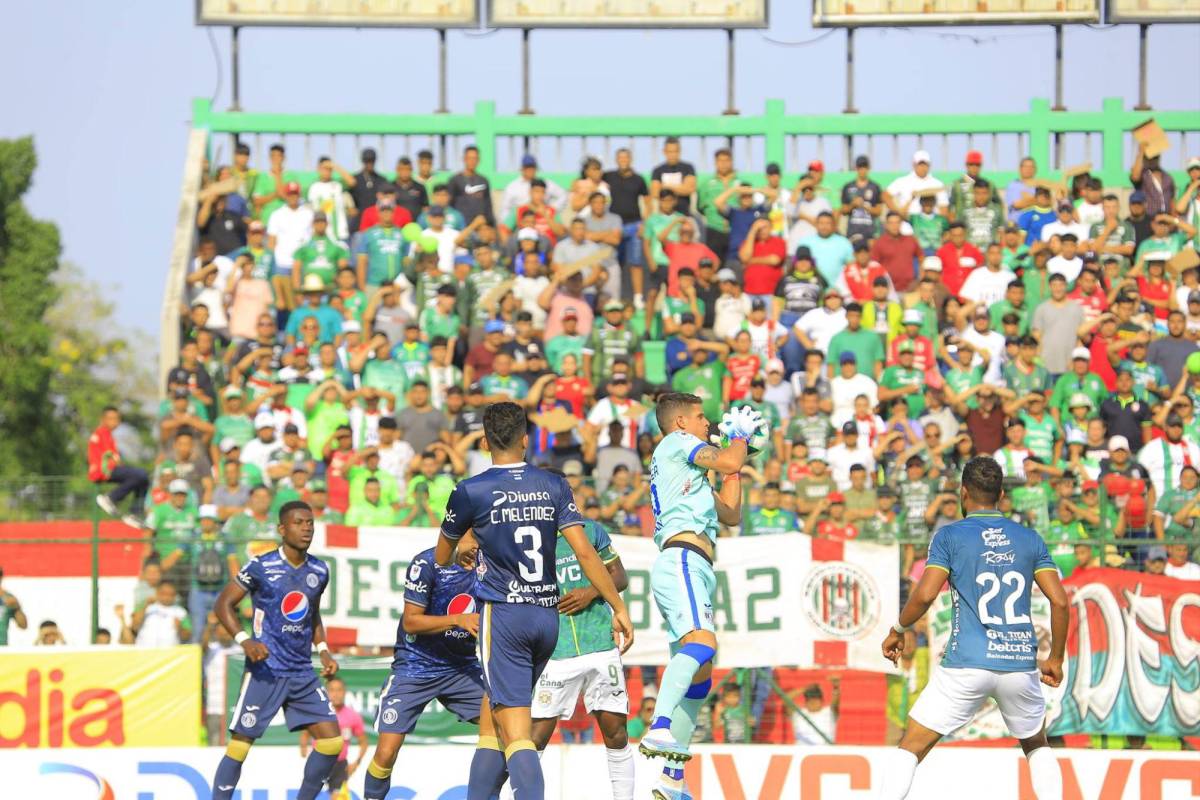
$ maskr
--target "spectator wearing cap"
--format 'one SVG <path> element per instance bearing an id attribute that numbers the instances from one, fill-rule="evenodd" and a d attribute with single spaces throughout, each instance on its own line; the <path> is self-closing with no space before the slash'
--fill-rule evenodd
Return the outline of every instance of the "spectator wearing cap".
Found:
<path id="1" fill-rule="evenodd" d="M 230 385 L 225 387 L 221 392 L 219 412 L 213 424 L 214 428 L 213 438 L 214 454 L 213 462 L 216 463 L 215 448 L 219 445 L 223 445 L 226 439 L 230 439 L 240 447 L 255 437 L 253 415 L 262 403 L 261 399 L 247 403 L 244 392 L 239 387 Z"/>
<path id="2" fill-rule="evenodd" d="M 363 210 L 359 218 L 359 232 L 363 233 L 389 221 L 393 227 L 399 229 L 414 221 L 414 217 L 409 208 L 397 202 L 399 190 L 396 184 L 385 181 L 378 186 L 372 203 Z"/>
<path id="3" fill-rule="evenodd" d="M 714 263 L 721 263 L 722 258 L 706 245 L 697 241 L 695 236 L 696 230 L 695 223 L 690 217 L 674 214 L 662 229 L 658 233 L 659 243 L 666 258 L 667 269 L 666 273 L 667 285 L 666 295 L 671 298 L 681 299 L 679 280 L 679 274 L 682 269 L 689 269 L 696 272 L 702 259 L 707 259 Z M 763 258 L 768 259 L 764 251 Z M 765 259 L 762 264 L 769 264 Z"/>
<path id="4" fill-rule="evenodd" d="M 876 460 L 867 436 L 860 435 L 858 424 L 853 420 L 848 420 L 842 424 L 840 441 L 828 448 L 827 457 L 831 472 L 839 491 L 848 491 L 852 485 L 852 472 L 856 466 L 865 470 L 865 474 L 874 474 L 876 470 Z M 870 505 L 874 506 L 873 497 Z"/>
<path id="5" fill-rule="evenodd" d="M 1152 156 L 1147 153 L 1145 143 L 1140 141 L 1129 176 L 1131 184 L 1144 195 L 1147 214 L 1153 218 L 1160 214 L 1173 212 L 1173 201 L 1176 195 L 1176 189 L 1173 177 L 1162 168 L 1159 155 Z"/>
<path id="6" fill-rule="evenodd" d="M 895 400 L 903 399 L 907 407 L 909 418 L 915 420 L 924 412 L 924 387 L 926 380 L 925 371 L 915 365 L 915 347 L 913 341 L 907 339 L 896 343 L 896 363 L 890 365 L 882 371 L 878 381 L 880 402 L 885 405 L 891 405 Z"/>
<path id="7" fill-rule="evenodd" d="M 505 339 L 505 326 L 502 321 L 493 319 L 488 321 L 483 327 L 483 339 L 469 350 L 463 367 L 464 384 L 469 386 L 492 372 L 495 359 L 500 352 Z"/>
<path id="8" fill-rule="evenodd" d="M 1117 515 L 1113 529 L 1117 538 L 1144 539 L 1151 538 L 1151 516 L 1158 499 L 1147 469 L 1133 458 L 1130 443 L 1124 435 L 1116 434 L 1109 437 L 1108 445 L 1108 458 L 1101 460 L 1099 482 L 1103 487 L 1111 508 Z M 1124 555 L 1132 555 L 1138 553 L 1138 548 L 1120 547 Z"/>
<path id="9" fill-rule="evenodd" d="M 1188 222 L 1193 228 L 1200 229 L 1200 156 L 1193 156 L 1188 160 L 1186 170 L 1188 178 L 1188 184 L 1180 195 L 1172 210 L 1182 219 Z M 1194 248 L 1200 249 L 1200 234 L 1194 234 Z"/>
<path id="10" fill-rule="evenodd" d="M 1162 420 L 1164 436 L 1147 441 L 1137 454 L 1137 461 L 1148 471 L 1157 495 L 1162 498 L 1169 488 L 1180 485 L 1180 473 L 1185 466 L 1200 468 L 1200 444 L 1193 440 L 1184 438 L 1184 420 L 1178 413 L 1168 412 Z"/>
<path id="11" fill-rule="evenodd" d="M 855 178 L 844 185 L 841 191 L 841 214 L 847 218 L 846 236 L 852 240 L 868 241 L 875 238 L 876 223 L 883 211 L 882 188 L 870 178 L 870 159 L 865 155 L 858 155 L 855 160 Z"/>
<path id="12" fill-rule="evenodd" d="M 821 502 L 836 490 L 836 485 L 829 471 L 826 453 L 823 448 L 814 448 L 809 450 L 809 473 L 796 482 L 795 495 L 797 513 L 806 517 L 821 508 Z M 804 532 L 811 535 L 812 527 L 806 526 Z"/>
<path id="13" fill-rule="evenodd" d="M 972 345 L 974 352 L 973 365 L 982 366 L 984 370 L 984 380 L 996 386 L 1003 386 L 1001 371 L 1006 355 L 1006 341 L 1003 334 L 991 329 L 988 309 L 973 303 L 965 303 L 958 313 L 955 321 L 961 332 L 960 339 Z"/>
<path id="14" fill-rule="evenodd" d="M 456 232 L 465 231 L 469 226 L 462 214 L 452 205 L 448 186 L 444 182 L 430 185 L 430 203 L 426 208 L 414 221 L 424 229 L 430 228 L 430 209 L 437 207 L 441 209 L 443 213 L 445 227 Z M 475 229 L 482 227 L 490 229 L 493 227 L 487 224 L 486 219 L 474 224 Z"/>
<path id="15" fill-rule="evenodd" d="M 775 320 L 769 317 L 767 303 L 760 298 L 751 300 L 750 312 L 748 317 L 743 324 L 743 329 L 749 333 L 751 338 L 751 350 L 756 353 L 764 360 L 775 357 L 781 350 L 788 340 L 789 332 L 785 329 Z"/>
<path id="16" fill-rule="evenodd" d="M 871 259 L 883 266 L 897 291 L 902 292 L 909 290 L 915 279 L 917 262 L 922 258 L 923 252 L 919 243 L 910 233 L 902 230 L 902 214 L 892 211 L 885 216 L 882 234 L 872 244 L 869 253 Z"/>
<path id="17" fill-rule="evenodd" d="M 714 174 L 699 184 L 697 192 L 697 210 L 703 217 L 706 227 L 704 240 L 713 251 L 724 257 L 737 252 L 730 247 L 731 220 L 726 213 L 728 207 L 725 202 L 733 194 L 743 188 L 734 169 L 732 153 L 728 148 L 719 148 L 714 155 Z M 751 190 L 749 203 L 753 205 L 753 194 Z M 716 203 L 719 197 L 722 203 Z"/>
<path id="18" fill-rule="evenodd" d="M 946 242 L 938 249 L 936 254 L 940 260 L 942 268 L 942 279 L 950 293 L 957 296 L 970 273 L 984 262 L 983 256 L 979 248 L 967 240 L 965 226 L 962 222 L 953 222 L 948 229 Z"/>
<path id="19" fill-rule="evenodd" d="M 987 190 L 981 207 L 994 209 L 994 217 L 997 222 L 1002 222 L 1004 217 L 1000 196 L 996 186 L 982 177 L 983 156 L 980 151 L 972 150 L 965 155 L 965 172 L 951 184 L 947 214 L 951 221 L 958 220 L 967 221 L 967 212 L 971 207 L 980 205 L 975 194 L 976 189 L 982 185 Z"/>
<path id="20" fill-rule="evenodd" d="M 290 180 L 284 186 L 284 204 L 272 211 L 266 222 L 267 245 L 274 253 L 276 272 L 272 277 L 273 283 L 280 283 L 275 279 L 282 276 L 288 278 L 286 284 L 289 290 L 295 252 L 312 237 L 314 212 L 312 207 L 303 203 L 300 183 Z"/>
<path id="21" fill-rule="evenodd" d="M 285 204 L 287 186 L 298 181 L 298 176 L 291 171 L 285 169 L 285 147 L 277 143 L 270 146 L 268 155 L 269 159 L 269 166 L 267 170 L 256 174 L 249 198 L 253 205 L 256 219 L 266 224 L 273 212 Z"/>
<path id="22" fill-rule="evenodd" d="M 890 280 L 886 269 L 878 262 L 870 257 L 870 247 L 866 240 L 854 240 L 852 244 L 853 250 L 853 260 L 845 266 L 835 285 L 844 298 L 862 303 L 871 300 L 873 282 L 879 277 L 887 280 L 890 289 Z"/>
<path id="23" fill-rule="evenodd" d="M 728 267 L 720 269 L 716 276 L 721 293 L 714 303 L 714 314 L 713 331 L 718 340 L 727 341 L 743 328 L 749 317 L 753 304 L 751 298 L 744 292 L 735 272 Z"/>
<path id="24" fill-rule="evenodd" d="M 770 207 L 777 199 L 777 190 L 767 186 L 756 190 L 744 181 L 728 188 L 715 198 L 715 203 L 720 213 L 729 219 L 729 237 L 727 252 L 715 251 L 728 259 L 737 259 L 746 267 L 755 255 L 761 260 L 754 263 L 780 266 L 786 251 L 786 247 L 782 238 L 774 235 L 773 225 L 769 217 Z M 731 206 L 728 199 L 735 194 L 738 198 L 736 204 Z M 779 258 L 778 262 L 772 261 L 775 256 Z"/>
<path id="25" fill-rule="evenodd" d="M 1086 320 L 1082 305 L 1067 297 L 1067 279 L 1060 273 L 1051 273 L 1049 280 L 1050 297 L 1035 309 L 1031 324 L 1031 332 L 1039 341 L 1042 360 L 1051 377 L 1055 381 L 1068 370 L 1071 357 L 1077 341 L 1079 330 Z"/>
<path id="26" fill-rule="evenodd" d="M 931 339 L 922 333 L 926 317 L 921 309 L 909 308 L 904 311 L 901 318 L 903 328 L 902 333 L 893 338 L 888 346 L 887 365 L 894 365 L 900 363 L 899 355 L 903 346 L 910 345 L 913 356 L 913 367 L 921 373 L 927 373 L 936 366 L 936 356 Z"/>
<path id="27" fill-rule="evenodd" d="M 310 273 L 299 288 L 303 298 L 302 303 L 289 317 L 285 332 L 286 340 L 289 345 L 295 346 L 300 335 L 305 321 L 312 319 L 318 324 L 318 341 L 339 345 L 342 331 L 342 314 L 328 303 L 328 287 L 320 277 Z"/>
<path id="28" fill-rule="evenodd" d="M 1077 243 L 1086 240 L 1090 232 L 1090 227 L 1076 221 L 1074 207 L 1068 199 L 1059 199 L 1055 206 L 1055 220 L 1047 222 L 1041 227 L 1038 236 L 1038 240 L 1043 243 L 1051 243 L 1053 238 L 1057 237 L 1061 240 L 1064 235 L 1069 233 L 1074 235 Z"/>
<path id="29" fill-rule="evenodd" d="M 815 174 L 811 168 L 813 164 L 817 164 L 821 162 L 810 162 L 810 170 L 797 184 L 794 196 L 794 204 L 791 215 L 794 221 L 788 233 L 787 240 L 789 251 L 794 251 L 804 239 L 815 234 L 817 229 L 817 220 L 822 213 L 833 213 L 834 209 L 827 197 L 817 191 L 818 183 L 814 180 Z M 819 173 L 823 175 L 823 168 Z"/>
<path id="30" fill-rule="evenodd" d="M 766 380 L 761 374 L 751 378 L 748 394 L 738 401 L 731 404 L 732 407 L 748 407 L 760 414 L 768 423 L 770 434 L 767 440 L 757 454 L 752 457 L 756 465 L 764 466 L 771 460 L 779 457 L 783 450 L 784 418 L 777 406 L 766 399 Z"/>
<path id="31" fill-rule="evenodd" d="M 567 197 L 565 190 L 552 181 L 538 178 L 538 161 L 532 154 L 526 154 L 521 158 L 519 175 L 505 187 L 501 200 L 499 219 L 511 229 L 512 225 L 505 222 L 511 218 L 519 219 L 518 209 L 530 203 L 534 181 L 540 181 L 544 192 L 543 202 L 552 209 L 560 209 L 564 207 Z"/>
<path id="32" fill-rule="evenodd" d="M 450 195 L 450 204 L 467 220 L 474 220 L 478 217 L 483 217 L 489 225 L 495 225 L 495 218 L 492 203 L 490 184 L 486 177 L 478 172 L 480 157 L 479 149 L 473 144 L 465 147 L 462 156 L 462 169 L 450 178 L 447 185 Z"/>
<path id="33" fill-rule="evenodd" d="M 217 506 L 207 503 L 199 508 L 199 533 L 188 545 L 187 558 L 191 565 L 190 588 L 187 597 L 187 605 L 193 631 L 203 631 L 208 614 L 212 609 L 224 585 L 235 577 L 240 567 L 233 546 L 220 539 L 221 527 Z"/>
<path id="34" fill-rule="evenodd" d="M 1080 396 L 1094 412 L 1110 391 L 1096 373 L 1090 371 L 1092 356 L 1091 350 L 1084 347 L 1077 347 L 1070 351 L 1070 370 L 1055 381 L 1054 390 L 1050 396 L 1050 415 L 1060 422 L 1066 422 L 1072 408 L 1078 403 Z"/>
<path id="35" fill-rule="evenodd" d="M 105 493 L 98 493 L 96 503 L 107 513 L 115 516 L 118 512 L 118 504 L 128 495 L 132 495 L 130 510 L 123 520 L 132 527 L 139 528 L 144 525 L 142 518 L 146 494 L 149 490 L 149 477 L 145 470 L 135 466 L 123 464 L 113 432 L 121 425 L 121 414 L 115 407 L 106 406 L 101 413 L 99 423 L 88 439 L 88 479 L 96 484 L 115 483 L 116 487 Z"/>
<path id="36" fill-rule="evenodd" d="M 334 286 L 336 271 L 350 265 L 350 254 L 344 245 L 329 236 L 328 214 L 324 211 L 319 210 L 313 213 L 312 237 L 294 252 L 294 268 L 292 274 L 293 287 L 298 293 L 301 289 L 309 275 L 316 275 L 326 288 Z"/>
<path id="37" fill-rule="evenodd" d="M 936 190 L 936 208 L 943 214 L 950 200 L 942 182 L 931 174 L 931 157 L 926 150 L 918 150 L 912 156 L 912 171 L 893 180 L 884 192 L 884 201 L 891 210 L 906 216 L 917 213 L 920 209 L 918 201 L 918 193 L 927 190 Z M 907 226 L 903 232 L 911 233 Z"/>
<path id="38" fill-rule="evenodd" d="M 636 451 L 638 424 L 646 411 L 645 407 L 630 398 L 630 380 L 625 373 L 614 374 L 607 384 L 607 395 L 593 405 L 587 416 L 587 423 L 585 427 L 584 445 L 586 454 L 589 441 L 598 449 L 603 448 L 612 442 L 610 425 L 615 422 L 620 423 L 622 430 L 619 444 Z"/>
<path id="39" fill-rule="evenodd" d="M 835 230 L 835 221 L 832 213 L 823 212 L 817 217 L 815 233 L 800 240 L 798 246 L 807 247 L 813 256 L 816 268 L 823 278 L 826 284 L 832 286 L 840 277 L 845 266 L 854 260 L 853 248 L 849 240 Z"/>
<path id="40" fill-rule="evenodd" d="M 169 499 L 165 502 L 155 505 L 147 517 L 146 524 L 152 535 L 150 546 L 161 561 L 164 578 L 178 585 L 188 585 L 187 552 L 199 528 L 199 510 L 191 501 L 191 485 L 184 478 L 176 478 L 168 484 Z"/>
<path id="41" fill-rule="evenodd" d="M 642 375 L 643 364 L 640 349 L 640 338 L 626 323 L 624 304 L 617 300 L 608 300 L 604 306 L 603 322 L 594 326 L 591 335 L 582 351 L 584 374 L 589 375 L 596 385 L 602 385 L 610 377 L 614 360 L 620 357 L 632 359 L 638 375 Z M 695 301 L 694 286 L 691 293 L 693 304 Z M 692 308 L 692 314 L 697 313 L 698 309 Z"/>
<path id="42" fill-rule="evenodd" d="M 385 194 L 378 203 L 363 213 L 362 224 L 366 224 L 369 212 L 374 209 L 378 215 L 377 222 L 371 225 L 359 238 L 355 252 L 358 288 L 364 290 L 372 300 L 381 286 L 392 284 L 403 273 L 403 260 L 406 244 L 400 230 L 394 221 L 395 202 Z"/>
<path id="43" fill-rule="evenodd" d="M 268 465 L 275 459 L 275 455 L 285 447 L 277 432 L 274 416 L 267 409 L 260 409 L 254 420 L 256 437 L 248 442 L 241 448 L 240 459 L 243 464 L 253 467 L 263 479 L 268 485 L 271 480 L 268 474 Z"/>
<path id="44" fill-rule="evenodd" d="M 773 201 L 768 202 L 766 195 L 762 193 L 755 193 L 754 203 L 758 205 L 764 205 L 768 207 L 768 218 L 771 222 L 772 234 L 783 238 L 787 237 L 790 212 L 793 207 L 793 192 L 782 187 L 782 171 L 779 164 L 774 162 L 768 162 L 764 169 L 764 173 L 767 187 L 775 193 Z"/>

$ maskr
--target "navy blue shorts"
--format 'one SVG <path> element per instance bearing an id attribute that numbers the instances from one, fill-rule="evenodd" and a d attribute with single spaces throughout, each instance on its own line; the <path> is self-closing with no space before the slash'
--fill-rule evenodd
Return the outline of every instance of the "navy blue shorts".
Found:
<path id="1" fill-rule="evenodd" d="M 535 687 L 557 644 L 559 620 L 558 608 L 514 603 L 497 603 L 482 601 L 478 646 L 485 688 L 492 706 L 498 705 L 516 707 L 531 706 Z"/>
<path id="2" fill-rule="evenodd" d="M 476 669 L 433 677 L 410 677 L 391 674 L 381 693 L 379 708 L 375 722 L 375 730 L 379 733 L 407 734 L 413 731 L 420 715 L 429 702 L 436 699 L 463 722 L 473 722 L 479 719 L 483 692 L 482 674 Z"/>
<path id="3" fill-rule="evenodd" d="M 240 694 L 231 719 L 230 731 L 254 739 L 260 738 L 281 707 L 289 730 L 295 732 L 312 724 L 327 721 L 337 724 L 336 714 L 321 683 L 316 674 L 272 676 L 255 676 L 249 671 L 244 675 Z"/>

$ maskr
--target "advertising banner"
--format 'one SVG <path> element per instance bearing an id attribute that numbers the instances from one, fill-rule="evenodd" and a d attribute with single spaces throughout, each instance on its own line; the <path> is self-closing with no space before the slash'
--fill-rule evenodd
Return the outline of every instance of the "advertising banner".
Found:
<path id="1" fill-rule="evenodd" d="M 879 653 L 879 645 L 898 612 L 898 550 L 893 546 L 815 541 L 801 533 L 719 540 L 716 566 L 717 584 L 712 610 L 721 645 L 717 661 L 724 667 L 776 666 L 837 666 L 886 672 L 892 667 Z M 392 645 L 403 605 L 402 595 L 406 571 L 412 557 L 435 544 L 438 532 L 432 529 L 318 526 L 312 552 L 329 562 L 332 576 L 320 609 L 331 640 L 340 644 Z M 627 664 L 665 665 L 669 652 L 665 626 L 653 599 L 648 576 L 659 550 L 650 539 L 615 536 L 614 543 L 630 579 L 624 597 L 637 633 L 634 646 L 624 659 Z"/>
<path id="2" fill-rule="evenodd" d="M 1048 732 L 1052 735 L 1086 734 L 1195 736 L 1200 734 L 1200 582 L 1114 569 L 1091 569 L 1063 581 L 1072 605 L 1063 685 L 1055 689 L 1042 685 L 1046 699 Z M 943 592 L 929 613 L 931 657 L 936 665 L 944 652 L 951 625 L 951 592 Z M 989 701 L 975 718 L 952 737 L 969 739 L 1007 737 L 1008 733 L 994 703 Z M 1049 652 L 1049 604 L 1035 587 L 1031 607 L 1041 658 Z"/>
<path id="3" fill-rule="evenodd" d="M 196 24 L 205 25 L 311 26 L 316 27 L 348 26 L 359 27 L 456 27 L 473 26 L 478 23 L 479 13 L 476 0 L 196 0 Z"/>
<path id="4" fill-rule="evenodd" d="M 1101 6 L 1097 0 L 813 0 L 813 27 L 838 27 L 938 25 L 1058 24 L 1090 22 L 1099 22 Z M 1180 0 L 1160 0 L 1164 5 Z M 1130 0 L 1131 4 L 1143 0 Z"/>
<path id="5" fill-rule="evenodd" d="M 200 647 L 189 645 L 172 648 L 91 647 L 85 648 L 45 647 L 27 650 L 5 649 L 0 657 L 0 748 L 97 748 L 196 745 L 200 740 Z"/>
<path id="6" fill-rule="evenodd" d="M 894 765 L 895 748 L 840 747 L 805 748 L 761 745 L 699 745 L 687 768 L 687 779 L 695 800 L 791 800 L 874 800 Z M 98 751 L 49 749 L 20 754 L 0 751 L 5 796 L 121 800 L 210 800 L 212 776 L 223 751 L 219 748 L 162 748 Z M 1200 795 L 1200 779 L 1194 753 L 1128 752 L 1055 749 L 1063 780 L 1065 798 L 1095 800 L 1193 800 Z M 910 797 L 949 798 L 962 797 L 967 786 L 972 800 L 1035 800 L 1025 759 L 1019 749 L 937 747 L 916 772 Z M 392 778 L 391 800 L 462 800 L 472 751 L 469 746 L 406 746 L 399 753 Z M 547 800 L 610 800 L 612 795 L 603 745 L 549 746 L 542 760 Z M 297 748 L 256 746 L 251 751 L 239 779 L 240 797 L 250 800 L 291 800 L 299 787 L 304 763 Z M 635 755 L 636 797 L 647 797 L 660 772 L 659 766 Z M 364 773 L 360 770 L 350 778 L 351 799 L 361 800 Z"/>
<path id="7" fill-rule="evenodd" d="M 391 659 L 338 655 L 339 669 L 337 675 L 346 684 L 346 704 L 361 714 L 368 736 L 373 743 L 376 739 L 374 728 L 379 702 L 380 692 L 390 673 Z M 406 737 L 406 742 L 414 744 L 458 742 L 474 744 L 478 734 L 478 726 L 460 722 L 457 717 L 434 699 L 419 718 L 415 731 Z M 235 705 L 240 691 L 245 661 L 239 657 L 231 657 L 226 675 L 225 704 L 227 717 Z M 282 709 L 271 722 L 258 743 L 263 744 L 294 745 L 298 740 L 299 733 L 288 732 Z"/>
<path id="8" fill-rule="evenodd" d="M 489 0 L 488 22 L 495 27 L 543 28 L 554 27 L 594 28 L 599 27 L 668 28 L 765 28 L 767 24 L 767 0 L 656 0 L 650 4 L 642 0 Z"/>

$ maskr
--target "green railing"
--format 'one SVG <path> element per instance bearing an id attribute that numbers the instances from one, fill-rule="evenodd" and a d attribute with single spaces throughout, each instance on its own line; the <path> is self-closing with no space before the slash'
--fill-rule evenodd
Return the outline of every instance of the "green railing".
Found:
<path id="1" fill-rule="evenodd" d="M 1165 159 L 1167 166 L 1180 169 L 1187 156 L 1184 135 L 1200 130 L 1200 110 L 1141 112 L 1127 109 L 1121 98 L 1107 98 L 1099 111 L 1053 111 L 1047 99 L 1032 99 L 1027 112 L 981 114 L 834 114 L 814 115 L 788 112 L 782 99 L 767 100 L 762 114 L 746 115 L 630 116 L 497 115 L 494 101 L 477 101 L 473 114 L 280 114 L 213 111 L 209 99 L 193 100 L 193 127 L 215 134 L 328 135 L 457 137 L 475 144 L 480 150 L 480 171 L 492 179 L 494 188 L 501 188 L 515 176 L 515 164 L 499 164 L 502 140 L 610 138 L 622 140 L 661 139 L 667 136 L 761 140 L 761 157 L 745 174 L 753 179 L 768 161 L 784 165 L 789 176 L 818 154 L 810 151 L 789 160 L 789 140 L 800 136 L 847 144 L 840 164 L 827 164 L 829 185 L 839 185 L 850 173 L 854 146 L 870 153 L 875 137 L 892 137 L 896 158 L 892 160 L 898 170 L 876 169 L 877 180 L 906 172 L 909 150 L 899 151 L 899 137 L 915 137 L 917 146 L 928 148 L 947 179 L 957 174 L 958 164 L 939 157 L 938 148 L 928 142 L 941 142 L 948 156 L 950 136 L 966 135 L 968 146 L 989 152 L 974 139 L 990 136 L 993 154 L 998 154 L 997 136 L 1017 137 L 1019 155 L 1029 154 L 1038 161 L 1042 177 L 1061 174 L 1063 165 L 1051 158 L 1059 138 L 1078 134 L 1100 137 L 1099 155 L 1093 156 L 1090 142 L 1085 155 L 1093 160 L 1093 172 L 1107 184 L 1127 185 L 1127 164 L 1134 151 L 1129 131 L 1152 116 L 1175 142 Z M 987 163 L 1001 168 L 986 171 L 1001 180 L 1015 177 L 1016 158 L 995 157 Z M 551 177 L 570 179 L 574 172 L 550 173 Z"/>
<path id="2" fill-rule="evenodd" d="M 33 521 L 74 520 L 90 517 L 95 506 L 94 501 L 95 495 L 94 486 L 82 476 L 26 476 L 18 478 L 0 478 L 0 521 Z"/>

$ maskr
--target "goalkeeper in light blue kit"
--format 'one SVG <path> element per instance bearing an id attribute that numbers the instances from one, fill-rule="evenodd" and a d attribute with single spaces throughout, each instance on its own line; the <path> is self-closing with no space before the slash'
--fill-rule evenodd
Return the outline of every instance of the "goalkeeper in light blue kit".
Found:
<path id="1" fill-rule="evenodd" d="M 672 656 L 664 672 L 656 701 L 655 719 L 638 746 L 642 755 L 667 759 L 662 782 L 653 792 L 655 800 L 686 800 L 690 797 L 683 782 L 683 763 L 690 759 L 689 745 L 698 713 L 712 685 L 711 673 L 717 645 L 713 617 L 712 597 L 716 583 L 712 557 L 719 524 L 740 524 L 741 490 L 739 472 L 747 458 L 750 438 L 764 434 L 766 425 L 759 413 L 745 406 L 726 413 L 719 428 L 731 443 L 722 449 L 708 444 L 708 424 L 698 395 L 672 392 L 661 397 L 655 412 L 664 437 L 656 447 L 651 462 L 651 503 L 656 518 L 654 539 L 661 551 L 651 571 L 651 586 L 657 606 L 667 622 Z M 709 470 L 723 474 L 719 492 L 708 481 Z"/>

